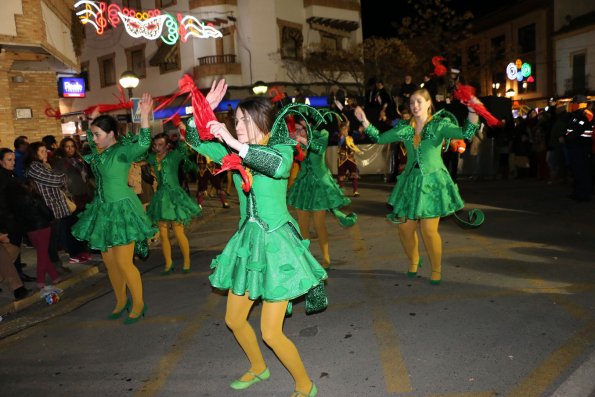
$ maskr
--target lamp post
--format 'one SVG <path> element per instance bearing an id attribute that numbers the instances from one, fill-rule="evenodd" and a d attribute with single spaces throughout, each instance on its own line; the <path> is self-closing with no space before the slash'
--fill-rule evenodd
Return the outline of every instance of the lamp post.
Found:
<path id="1" fill-rule="evenodd" d="M 500 83 L 498 82 L 494 83 L 492 83 L 493 93 L 493 95 L 499 95 L 499 93 Z"/>
<path id="2" fill-rule="evenodd" d="M 127 90 L 128 95 L 128 99 L 131 100 L 133 95 L 132 89 L 137 87 L 139 83 L 139 78 L 134 72 L 126 70 L 122 73 L 119 80 L 120 85 Z M 133 126 L 132 119 L 132 106 L 129 112 L 131 125 Z"/>
<path id="3" fill-rule="evenodd" d="M 252 87 L 252 91 L 254 95 L 262 95 L 266 94 L 268 90 L 268 86 L 262 81 L 257 81 Z"/>

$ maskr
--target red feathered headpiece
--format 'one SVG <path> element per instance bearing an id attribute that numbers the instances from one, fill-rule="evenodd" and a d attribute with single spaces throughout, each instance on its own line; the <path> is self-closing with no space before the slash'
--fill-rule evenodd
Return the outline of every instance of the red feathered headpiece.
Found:
<path id="1" fill-rule="evenodd" d="M 432 63 L 434 66 L 434 75 L 440 77 L 445 75 L 447 71 L 447 69 L 442 63 L 442 62 L 447 60 L 443 57 L 441 56 L 436 56 L 432 57 Z"/>

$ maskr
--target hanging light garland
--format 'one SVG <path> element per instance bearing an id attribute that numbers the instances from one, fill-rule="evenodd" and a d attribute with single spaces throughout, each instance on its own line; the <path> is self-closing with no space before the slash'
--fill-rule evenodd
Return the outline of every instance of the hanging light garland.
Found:
<path id="1" fill-rule="evenodd" d="M 130 8 L 122 8 L 116 4 L 107 4 L 103 1 L 99 2 L 88 0 L 80 0 L 74 6 L 78 17 L 83 24 L 90 24 L 95 28 L 97 35 L 102 35 L 109 24 L 115 28 L 122 22 L 126 31 L 131 37 L 138 38 L 143 37 L 150 40 L 155 40 L 159 38 L 168 45 L 173 45 L 180 39 L 185 43 L 189 37 L 204 38 L 217 38 L 222 37 L 222 33 L 210 24 L 206 24 L 191 15 L 185 15 L 178 13 L 176 17 L 168 13 L 163 13 L 158 9 L 140 12 Z"/>

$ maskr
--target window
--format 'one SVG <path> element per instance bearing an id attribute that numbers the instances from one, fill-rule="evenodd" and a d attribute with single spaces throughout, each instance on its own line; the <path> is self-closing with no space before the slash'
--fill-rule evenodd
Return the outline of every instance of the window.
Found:
<path id="1" fill-rule="evenodd" d="M 572 56 L 572 89 L 573 93 L 583 93 L 587 90 L 586 69 L 586 53 L 579 53 Z"/>
<path id="2" fill-rule="evenodd" d="M 333 51 L 340 50 L 341 48 L 341 38 L 328 34 L 321 32 L 321 45 L 324 49 Z"/>
<path id="3" fill-rule="evenodd" d="M 523 27 L 518 30 L 518 45 L 519 53 L 523 54 L 535 51 L 536 47 L 535 24 L 531 24 Z"/>
<path id="4" fill-rule="evenodd" d="M 301 54 L 302 48 L 303 38 L 301 29 L 299 29 L 287 26 L 281 27 L 281 57 L 284 58 L 298 59 L 301 58 Z"/>
<path id="5" fill-rule="evenodd" d="M 469 66 L 474 67 L 479 67 L 480 65 L 480 48 L 479 44 L 476 44 L 469 47 L 468 46 L 467 55 L 467 61 Z"/>
<path id="6" fill-rule="evenodd" d="M 172 46 L 162 42 L 159 42 L 157 51 L 152 57 L 149 62 L 151 66 L 159 66 L 160 74 L 168 73 L 168 72 L 181 70 L 180 41 L 178 41 Z"/>
<path id="7" fill-rule="evenodd" d="M 98 58 L 99 73 L 100 79 L 100 84 L 101 88 L 117 84 L 116 83 L 115 60 L 115 52 Z"/>
<path id="8" fill-rule="evenodd" d="M 142 9 L 141 0 L 123 0 L 122 3 L 123 7 L 131 9 L 133 9 L 136 11 L 140 10 Z"/>
<path id="9" fill-rule="evenodd" d="M 142 44 L 126 49 L 127 65 L 127 69 L 133 72 L 140 78 L 146 77 L 146 72 L 145 49 L 145 44 Z"/>
<path id="10" fill-rule="evenodd" d="M 89 65 L 90 65 L 89 61 L 84 61 L 86 62 L 81 62 L 81 70 L 80 75 L 84 80 L 85 86 L 85 90 L 90 92 L 91 88 L 89 80 Z"/>
<path id="11" fill-rule="evenodd" d="M 504 59 L 505 57 L 505 35 L 500 35 L 502 36 L 498 36 L 491 39 L 491 54 L 492 60 L 497 60 Z"/>
<path id="12" fill-rule="evenodd" d="M 177 0 L 155 0 L 155 8 L 159 9 L 167 7 L 176 5 L 177 4 Z"/>

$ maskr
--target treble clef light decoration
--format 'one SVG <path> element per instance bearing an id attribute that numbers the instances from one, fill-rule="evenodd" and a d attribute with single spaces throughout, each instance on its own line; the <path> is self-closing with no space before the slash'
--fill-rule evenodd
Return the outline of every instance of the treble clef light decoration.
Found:
<path id="1" fill-rule="evenodd" d="M 131 37 L 138 38 L 142 37 L 151 40 L 155 40 L 159 38 L 168 45 L 174 45 L 181 37 L 183 42 L 187 41 L 188 37 L 205 38 L 218 38 L 224 35 L 210 24 L 206 24 L 191 15 L 176 14 L 176 17 L 168 13 L 163 13 L 158 9 L 140 12 L 130 8 L 121 8 L 116 4 L 107 4 L 102 1 L 98 2 L 90 0 L 80 0 L 75 5 L 76 14 L 83 24 L 91 24 L 99 35 L 103 34 L 108 23 L 115 28 L 122 22 L 126 31 Z"/>

